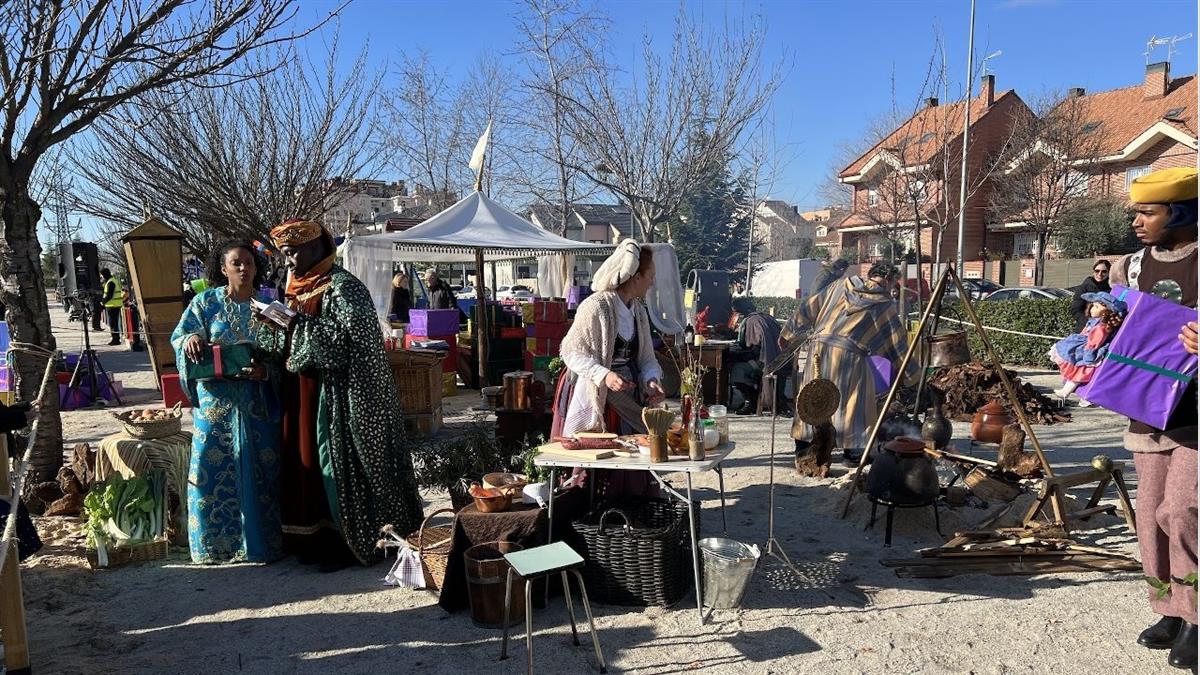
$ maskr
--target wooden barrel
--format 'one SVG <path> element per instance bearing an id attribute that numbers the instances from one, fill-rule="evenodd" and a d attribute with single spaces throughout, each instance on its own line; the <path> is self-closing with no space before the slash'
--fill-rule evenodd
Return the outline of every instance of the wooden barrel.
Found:
<path id="1" fill-rule="evenodd" d="M 503 628 L 506 581 L 510 565 L 502 558 L 504 554 L 522 550 L 522 545 L 506 542 L 490 542 L 470 547 L 464 554 L 465 568 L 472 621 L 478 626 L 488 628 Z M 524 579 L 514 574 L 509 626 L 517 625 L 525 618 Z"/>

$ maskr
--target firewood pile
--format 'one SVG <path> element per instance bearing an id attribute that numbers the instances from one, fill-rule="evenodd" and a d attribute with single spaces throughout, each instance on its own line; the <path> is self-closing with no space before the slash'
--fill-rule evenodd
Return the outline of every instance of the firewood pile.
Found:
<path id="1" fill-rule="evenodd" d="M 1068 538 L 1062 528 L 1032 523 L 1026 527 L 961 532 L 939 547 L 918 550 L 919 558 L 885 559 L 882 564 L 895 570 L 899 578 L 943 578 L 966 574 L 1019 575 L 1070 572 L 1117 571 L 1140 571 L 1140 563 L 1125 554 L 1097 547 L 1082 545 Z"/>
<path id="2" fill-rule="evenodd" d="M 929 378 L 928 385 L 944 397 L 943 412 L 947 417 L 960 421 L 970 421 L 977 410 L 993 400 L 1000 400 L 1009 414 L 1014 413 L 996 368 L 989 364 L 972 362 L 965 364 L 938 369 Z M 1033 386 L 1022 381 L 1013 371 L 1005 369 L 1005 373 L 1009 379 L 1029 421 L 1034 424 L 1051 424 L 1070 421 L 1070 415 L 1059 407 L 1056 401 L 1036 391 Z M 897 396 L 903 407 L 912 410 L 916 388 L 907 388 Z"/>

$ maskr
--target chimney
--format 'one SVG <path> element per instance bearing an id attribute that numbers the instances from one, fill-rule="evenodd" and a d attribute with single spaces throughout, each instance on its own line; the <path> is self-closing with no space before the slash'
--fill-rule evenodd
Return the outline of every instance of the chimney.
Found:
<path id="1" fill-rule="evenodd" d="M 938 104 L 938 98 L 934 97 L 930 97 L 925 99 L 925 107 L 936 107 Z"/>
<path id="2" fill-rule="evenodd" d="M 1068 98 L 1078 98 L 1084 96 L 1085 92 L 1085 89 L 1081 87 L 1073 87 L 1068 90 Z"/>
<path id="3" fill-rule="evenodd" d="M 1166 95 L 1169 81 L 1169 62 L 1158 62 L 1146 66 L 1145 77 L 1143 87 L 1143 98 L 1147 99 L 1159 97 Z"/>
<path id="4" fill-rule="evenodd" d="M 995 75 L 988 74 L 981 77 L 981 85 L 980 96 L 987 106 L 991 106 L 994 102 L 995 98 Z"/>

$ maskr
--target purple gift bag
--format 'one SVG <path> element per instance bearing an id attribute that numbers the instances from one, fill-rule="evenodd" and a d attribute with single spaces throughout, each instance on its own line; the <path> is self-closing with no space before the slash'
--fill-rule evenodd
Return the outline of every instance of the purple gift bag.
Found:
<path id="1" fill-rule="evenodd" d="M 1159 297 L 1114 284 L 1111 294 L 1127 303 L 1128 313 L 1109 345 L 1109 353 L 1094 373 L 1091 381 L 1077 392 L 1080 397 L 1100 406 L 1162 430 L 1197 372 L 1197 356 L 1188 353 L 1178 339 L 1179 329 L 1186 323 L 1197 319 L 1197 311 Z"/>

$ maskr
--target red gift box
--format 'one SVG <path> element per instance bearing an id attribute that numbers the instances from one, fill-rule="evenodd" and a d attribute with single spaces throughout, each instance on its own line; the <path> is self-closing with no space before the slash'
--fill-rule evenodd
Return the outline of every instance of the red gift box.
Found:
<path id="1" fill-rule="evenodd" d="M 567 315 L 567 309 L 566 302 L 554 300 L 536 300 L 534 303 L 534 321 L 548 323 L 565 323 Z"/>
<path id="2" fill-rule="evenodd" d="M 178 404 L 185 408 L 190 408 L 191 404 L 180 385 L 179 378 L 179 374 L 164 374 L 161 379 L 161 388 L 163 393 L 164 407 L 171 408 Z"/>
<path id="3" fill-rule="evenodd" d="M 551 323 L 537 322 L 535 325 L 534 337 L 538 339 L 548 338 L 560 341 L 567 334 L 568 326 L 566 323 Z"/>
<path id="4" fill-rule="evenodd" d="M 561 340 L 550 338 L 526 338 L 526 351 L 536 356 L 558 355 L 560 348 Z"/>

